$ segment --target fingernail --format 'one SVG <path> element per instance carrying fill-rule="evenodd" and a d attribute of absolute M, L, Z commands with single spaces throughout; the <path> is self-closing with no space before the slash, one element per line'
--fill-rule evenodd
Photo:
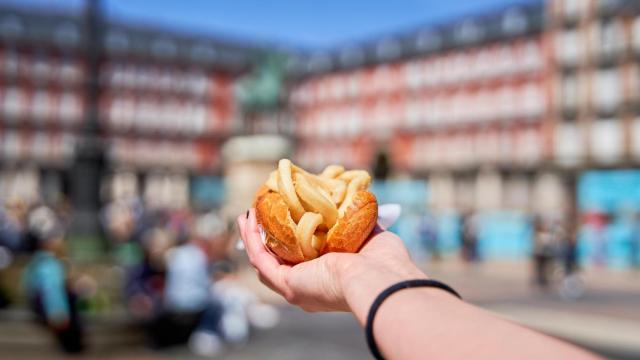
<path fill-rule="evenodd" d="M 249 212 L 251 211 L 247 210 L 246 214 L 246 218 L 247 220 L 249 216 Z"/>
<path fill-rule="evenodd" d="M 376 224 L 376 225 L 372 231 L 371 236 L 376 235 L 385 231 L 386 231 L 380 224 Z"/>

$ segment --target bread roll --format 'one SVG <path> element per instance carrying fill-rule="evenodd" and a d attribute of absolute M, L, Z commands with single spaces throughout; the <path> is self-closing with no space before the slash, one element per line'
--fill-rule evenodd
<path fill-rule="evenodd" d="M 376 224 L 378 207 L 376 197 L 366 189 L 371 181 L 367 172 L 359 170 L 343 172 L 342 167 L 332 166 L 320 175 L 311 174 L 291 164 L 290 160 L 284 159 L 279 162 L 279 169 L 283 172 L 275 171 L 264 186 L 256 193 L 255 208 L 258 223 L 262 226 L 266 234 L 266 246 L 284 262 L 295 264 L 315 258 L 329 252 L 357 252 L 366 240 Z M 292 205 L 297 208 L 295 218 L 291 210 Z M 299 203 L 303 209 L 304 214 L 300 215 Z M 289 192 L 281 195 L 280 189 Z M 281 179 L 281 174 L 290 178 Z M 339 215 L 335 221 L 335 213 Z M 336 203 L 336 199 L 343 199 Z M 307 203 L 313 201 L 319 203 Z"/>

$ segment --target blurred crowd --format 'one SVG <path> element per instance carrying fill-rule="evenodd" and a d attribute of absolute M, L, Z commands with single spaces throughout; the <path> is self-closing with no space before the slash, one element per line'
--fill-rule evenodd
<path fill-rule="evenodd" d="M 100 219 L 109 250 L 122 270 L 121 293 L 122 305 L 132 323 L 143 330 L 151 348 L 160 349 L 185 343 L 195 354 L 211 356 L 223 351 L 225 347 L 241 345 L 248 340 L 251 328 L 273 327 L 278 321 L 278 312 L 271 306 L 261 302 L 253 292 L 239 281 L 237 261 L 230 256 L 235 244 L 231 237 L 230 224 L 224 221 L 215 210 L 196 212 L 186 208 L 174 209 L 151 208 L 138 198 L 109 202 L 101 212 Z M 15 258 L 24 257 L 28 260 L 22 272 L 22 288 L 25 300 L 39 322 L 53 334 L 62 350 L 70 353 L 81 352 L 85 347 L 84 324 L 79 313 L 86 295 L 92 293 L 86 289 L 96 286 L 96 280 L 87 274 L 69 274 L 65 250 L 70 211 L 68 206 L 39 204 L 28 206 L 23 201 L 6 201 L 0 209 L 0 268 L 5 270 Z M 10 302 L 4 291 L 1 297 L 4 307 Z"/>
<path fill-rule="evenodd" d="M 557 291 L 559 295 L 568 300 L 576 299 L 582 296 L 584 289 L 579 273 L 578 243 L 579 233 L 575 221 L 563 220 L 550 216 L 523 215 L 522 220 L 525 231 L 520 234 L 528 239 L 531 264 L 531 284 L 542 291 Z M 408 244 L 413 258 L 418 262 L 442 260 L 443 253 L 451 253 L 451 248 L 447 245 L 448 239 L 447 231 L 443 231 L 443 215 L 430 211 L 420 211 L 416 217 L 416 221 L 400 223 L 400 226 L 409 226 L 403 229 L 396 229 L 401 233 L 406 233 L 405 240 L 413 238 Z M 490 221 L 487 215 L 480 212 L 468 211 L 454 217 L 453 222 L 456 229 L 457 241 L 456 251 L 463 263 L 472 264 L 492 259 L 493 254 L 487 248 L 491 238 Z M 504 220 L 502 226 L 508 225 Z M 636 240 L 640 239 L 636 234 Z M 514 241 L 519 239 L 509 239 Z"/>
<path fill-rule="evenodd" d="M 134 198 L 112 202 L 105 207 L 101 218 L 111 244 L 130 253 L 137 252 L 138 256 L 125 256 L 127 272 L 124 288 L 124 298 L 128 312 L 145 326 L 152 346 L 159 348 L 187 342 L 194 352 L 201 354 L 217 353 L 224 343 L 243 344 L 248 338 L 250 325 L 259 327 L 270 326 L 277 318 L 275 310 L 259 302 L 255 295 L 235 280 L 236 262 L 229 256 L 234 245 L 231 236 L 233 224 L 226 223 L 216 210 L 194 213 L 187 209 L 149 209 L 139 200 Z"/>
<path fill-rule="evenodd" d="M 186 344 L 193 353 L 210 356 L 220 353 L 225 347 L 243 344 L 248 340 L 252 328 L 269 328 L 278 322 L 278 311 L 260 300 L 241 278 L 243 259 L 236 250 L 237 235 L 234 231 L 234 223 L 225 219 L 219 209 L 196 210 L 186 206 L 160 206 L 136 196 L 126 196 L 106 203 L 99 215 L 107 264 L 120 270 L 118 280 L 112 280 L 118 293 L 110 309 L 123 309 L 129 322 L 143 331 L 151 348 L 159 349 Z M 600 217 L 593 219 L 565 214 L 565 219 L 525 214 L 498 218 L 499 228 L 511 228 L 510 233 L 493 229 L 491 214 L 470 211 L 459 213 L 436 212 L 425 206 L 403 204 L 403 216 L 390 228 L 404 239 L 415 261 L 422 263 L 457 256 L 468 265 L 497 258 L 491 248 L 509 252 L 509 244 L 526 243 L 531 262 L 531 283 L 540 289 L 556 291 L 565 299 L 573 300 L 583 295 L 584 287 L 578 269 L 581 235 L 593 228 L 601 248 L 596 253 L 605 253 L 608 233 L 604 229 L 617 221 Z M 64 252 L 70 247 L 68 231 L 73 209 L 61 196 L 56 203 L 29 202 L 15 198 L 3 201 L 0 207 L 0 281 L 0 306 L 8 306 L 10 299 L 15 300 L 3 286 L 7 284 L 7 270 L 20 259 L 22 297 L 39 322 L 53 334 L 64 352 L 80 352 L 85 348 L 83 313 L 98 287 L 104 287 L 106 282 L 92 274 L 79 272 Z M 640 218 L 634 217 L 633 243 L 637 247 L 630 254 L 637 254 L 640 247 Z M 389 191 L 393 199 L 400 198 L 397 191 Z M 380 195 L 381 204 L 389 201 Z M 492 236 L 500 242 L 492 245 Z M 632 259 L 634 266 L 638 265 L 637 257 Z"/>

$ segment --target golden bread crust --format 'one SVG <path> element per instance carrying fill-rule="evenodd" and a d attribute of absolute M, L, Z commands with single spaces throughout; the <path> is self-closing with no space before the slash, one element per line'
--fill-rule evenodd
<path fill-rule="evenodd" d="M 299 263 L 305 260 L 302 251 L 295 235 L 295 224 L 291 218 L 288 207 L 281 195 L 272 191 L 262 192 L 255 202 L 257 222 L 260 223 L 267 234 L 266 246 L 270 249 L 280 258 L 285 261 L 291 263 Z"/>
<path fill-rule="evenodd" d="M 376 198 L 371 192 L 362 190 L 358 192 L 354 195 L 352 203 L 347 209 L 344 215 L 337 222 L 329 232 L 327 238 L 327 243 L 322 253 L 331 252 L 357 252 L 369 236 L 375 226 L 377 219 L 378 206 Z"/>
<path fill-rule="evenodd" d="M 266 185 L 262 185 L 256 192 L 254 198 L 253 207 L 256 208 L 257 208 L 257 203 L 260 198 L 264 195 L 271 191 Z"/>

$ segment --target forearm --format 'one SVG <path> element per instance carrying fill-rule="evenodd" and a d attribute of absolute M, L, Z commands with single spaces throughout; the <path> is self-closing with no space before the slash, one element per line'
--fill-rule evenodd
<path fill-rule="evenodd" d="M 473 358 L 480 354 L 486 358 L 578 358 L 589 357 L 588 353 L 559 341 L 504 320 L 490 313 L 468 304 L 441 290 L 430 288 L 415 288 L 400 291 L 390 296 L 379 309 L 374 321 L 374 335 L 381 352 L 390 359 L 439 358 Z M 375 298 L 382 290 L 399 281 L 416 278 L 427 278 L 414 265 L 400 267 L 351 270 L 353 274 L 348 280 L 350 284 L 346 286 L 347 303 L 360 324 L 364 326 L 369 309 Z"/>
<path fill-rule="evenodd" d="M 369 309 L 378 294 L 388 287 L 398 282 L 409 279 L 416 279 L 427 278 L 427 276 L 416 267 L 411 264 L 406 264 L 395 266 L 373 267 L 360 263 L 355 263 L 342 270 L 343 274 L 338 277 L 343 281 L 342 286 L 345 292 L 345 297 L 349 308 L 361 325 L 365 325 Z"/>

